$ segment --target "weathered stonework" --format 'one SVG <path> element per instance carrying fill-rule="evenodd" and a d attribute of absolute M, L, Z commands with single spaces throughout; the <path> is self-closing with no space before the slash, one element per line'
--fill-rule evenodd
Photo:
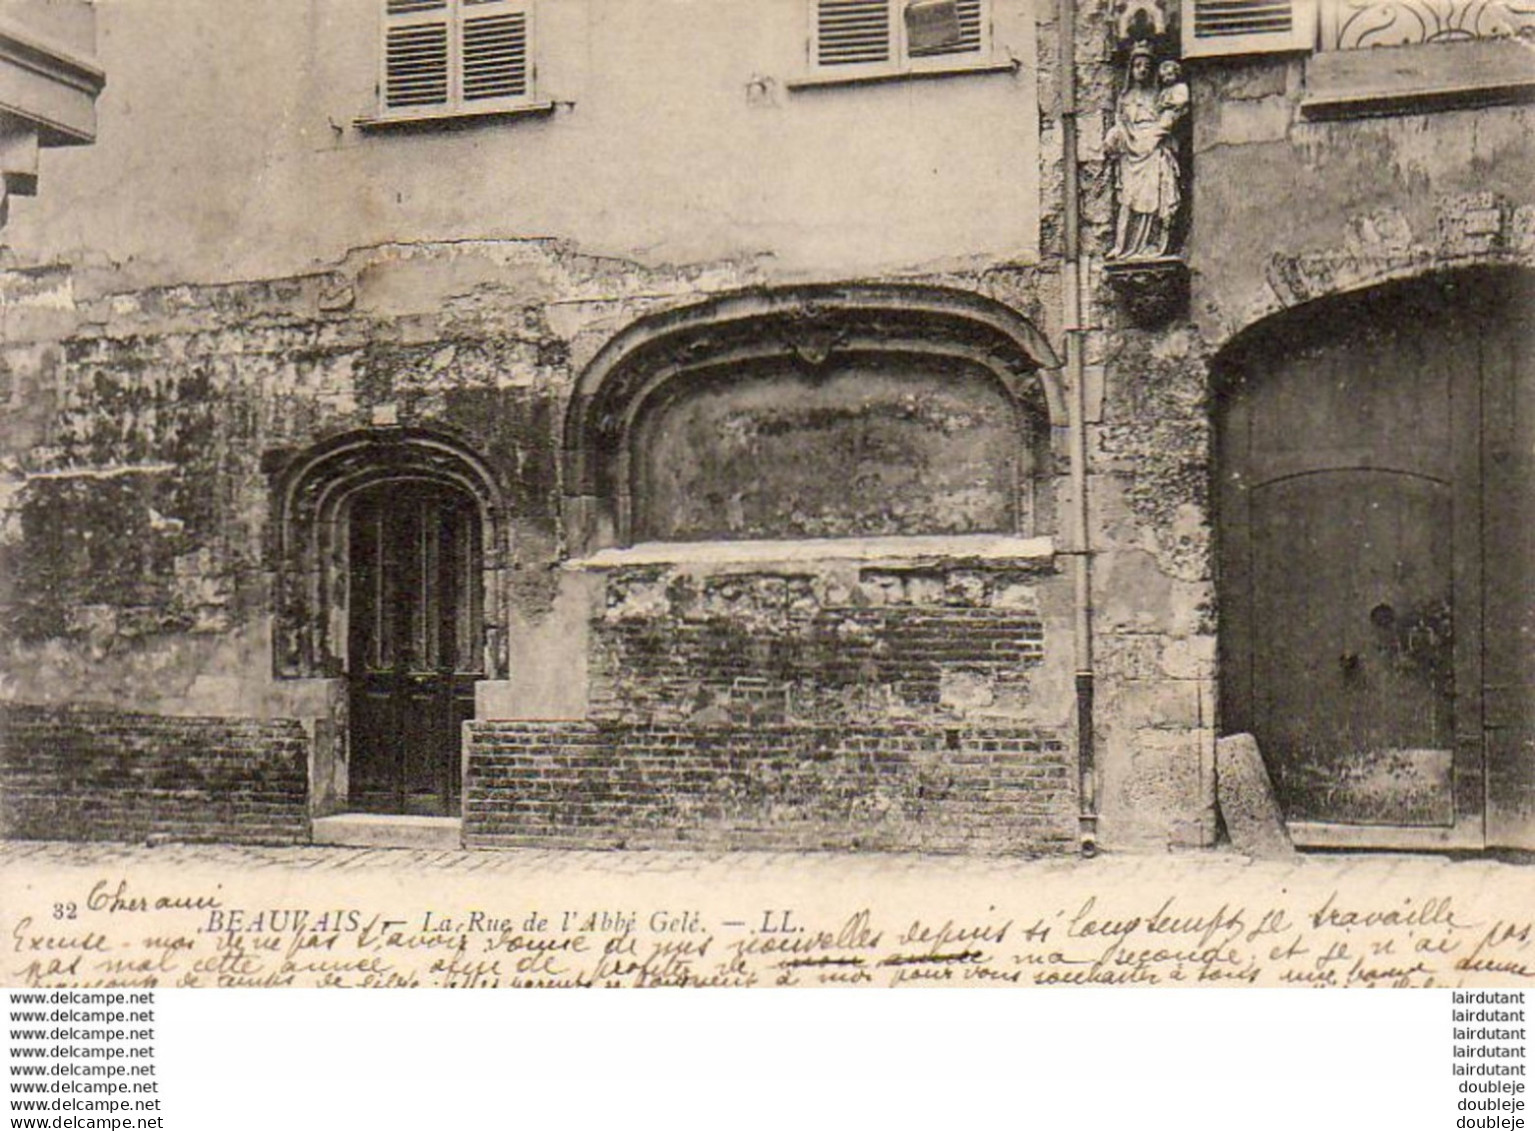
<path fill-rule="evenodd" d="M 1202 62 L 1192 73 L 1195 101 L 1212 112 L 1196 121 L 1195 231 L 1190 260 L 1196 278 L 1193 319 L 1212 348 L 1267 316 L 1302 303 L 1363 288 L 1465 266 L 1531 264 L 1519 218 L 1531 207 L 1528 171 L 1535 163 L 1530 141 L 1532 112 L 1527 105 L 1448 109 L 1425 99 L 1402 104 L 1391 117 L 1356 115 L 1321 122 L 1305 119 L 1306 73 L 1299 61 L 1212 60 Z M 1383 50 L 1350 53 L 1362 64 L 1388 69 L 1394 54 Z M 1259 131 L 1250 127 L 1257 115 L 1269 124 Z"/>
<path fill-rule="evenodd" d="M 7 694 L 22 701 L 129 708 L 179 719 L 306 719 L 310 734 L 305 811 L 322 815 L 345 807 L 348 749 L 341 638 L 309 652 L 290 650 L 292 618 L 325 624 L 280 598 L 286 578 L 320 576 L 283 547 L 308 545 L 301 523 L 284 534 L 284 487 L 295 470 L 358 437 L 442 437 L 481 460 L 504 527 L 489 539 L 486 574 L 505 610 L 487 628 L 491 653 L 505 656 L 477 695 L 486 718 L 591 717 L 619 727 L 664 723 L 689 733 L 724 722 L 796 727 L 1063 725 L 1069 717 L 1068 588 L 1047 555 L 1023 563 L 927 559 L 862 565 L 823 563 L 788 572 L 731 566 L 585 572 L 562 568 L 560 436 L 577 373 L 619 326 L 699 299 L 700 271 L 662 275 L 583 260 L 555 244 L 525 243 L 361 251 L 334 269 L 284 280 L 129 291 L 60 289 L 70 276 L 11 276 L 12 320 L 33 326 L 36 341 L 7 341 L 8 517 L 0 537 L 8 577 Z M 982 851 L 1053 850 L 1063 844 L 1074 796 L 1057 729 L 1051 731 L 1052 768 L 1039 785 L 1056 814 L 1043 832 L 1021 806 L 1017 834 L 946 831 L 954 805 L 866 832 L 846 815 L 793 842 L 976 848 Z M 941 276 L 936 282 L 1053 319 L 1055 276 L 1022 268 Z M 1057 506 L 1059 432 L 1040 426 L 1044 454 L 1028 516 L 1047 535 Z M 178 817 L 127 818 L 107 830 L 137 837 L 141 825 L 175 837 Z M 741 845 L 761 840 L 727 823 L 698 835 Z M 753 278 L 725 266 L 707 284 L 729 289 Z M 323 590 L 342 600 L 339 574 Z M 147 756 L 134 772 L 158 772 Z M 1033 388 L 1043 420 L 1047 396 Z"/>

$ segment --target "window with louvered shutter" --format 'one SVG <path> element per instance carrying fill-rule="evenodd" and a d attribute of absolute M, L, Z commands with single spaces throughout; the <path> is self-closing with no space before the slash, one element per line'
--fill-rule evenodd
<path fill-rule="evenodd" d="M 478 11 L 481 7 L 501 9 L 505 5 L 469 4 L 462 28 L 462 96 L 466 102 L 497 98 L 516 98 L 527 94 L 528 62 L 528 19 L 525 11 Z"/>
<path fill-rule="evenodd" d="M 990 0 L 811 0 L 812 39 L 811 58 L 814 68 L 828 74 L 894 74 L 963 62 L 966 57 L 983 58 L 990 45 Z"/>
<path fill-rule="evenodd" d="M 384 116 L 403 117 L 485 111 L 527 103 L 532 92 L 531 9 L 527 0 L 385 0 L 381 109 Z"/>
<path fill-rule="evenodd" d="M 1315 46 L 1315 6 L 1313 0 L 1183 0 L 1182 29 L 1184 54 L 1191 57 L 1310 50 Z"/>
<path fill-rule="evenodd" d="M 448 0 L 386 0 L 384 104 L 389 109 L 448 105 L 450 66 Z"/>
<path fill-rule="evenodd" d="M 891 60 L 893 52 L 890 0 L 817 0 L 815 20 L 816 37 L 815 58 L 820 67 L 836 67 L 885 63 Z"/>

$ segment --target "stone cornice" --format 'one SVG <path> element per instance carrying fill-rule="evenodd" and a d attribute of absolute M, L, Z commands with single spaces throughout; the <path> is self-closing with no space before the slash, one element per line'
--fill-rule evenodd
<path fill-rule="evenodd" d="M 12 19 L 0 18 L 0 115 L 30 127 L 40 146 L 88 144 L 95 139 L 95 100 L 105 84 L 105 74 L 89 56 Z"/>
<path fill-rule="evenodd" d="M 106 73 L 93 61 L 12 22 L 0 16 L 0 61 L 19 66 L 94 96 L 105 86 Z"/>

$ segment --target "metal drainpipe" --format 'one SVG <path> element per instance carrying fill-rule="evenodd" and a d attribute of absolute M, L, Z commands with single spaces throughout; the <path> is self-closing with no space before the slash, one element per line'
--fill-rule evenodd
<path fill-rule="evenodd" d="M 1079 786 L 1079 836 L 1083 855 L 1093 855 L 1097 848 L 1098 790 L 1094 743 L 1094 669 L 1092 639 L 1092 607 L 1084 373 L 1083 280 L 1086 265 L 1081 251 L 1075 41 L 1075 0 L 1058 0 L 1059 66 L 1063 167 L 1063 329 L 1065 337 L 1070 474 L 1072 489 L 1071 540 L 1074 592 L 1075 695 Z"/>

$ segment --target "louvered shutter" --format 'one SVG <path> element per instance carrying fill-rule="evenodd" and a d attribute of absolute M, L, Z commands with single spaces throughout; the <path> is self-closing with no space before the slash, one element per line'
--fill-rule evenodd
<path fill-rule="evenodd" d="M 383 90 L 384 110 L 400 110 L 448 106 L 451 97 L 450 18 L 449 0 L 386 0 Z"/>
<path fill-rule="evenodd" d="M 904 10 L 906 29 L 907 54 L 914 58 L 973 54 L 983 51 L 988 30 L 985 0 L 909 0 Z"/>
<path fill-rule="evenodd" d="M 479 104 L 489 100 L 523 98 L 529 92 L 529 13 L 523 6 L 492 0 L 462 0 L 461 49 L 461 92 L 466 105 Z"/>
<path fill-rule="evenodd" d="M 385 115 L 408 117 L 467 111 L 488 111 L 527 101 L 532 92 L 533 72 L 531 51 L 533 24 L 530 0 L 385 0 L 381 109 Z"/>
<path fill-rule="evenodd" d="M 890 0 L 815 0 L 814 48 L 813 57 L 819 67 L 844 67 L 875 64 L 888 64 L 893 58 L 893 32 Z"/>
<path fill-rule="evenodd" d="M 1184 54 L 1189 57 L 1311 50 L 1315 44 L 1315 8 L 1312 0 L 1183 0 L 1182 21 Z"/>

